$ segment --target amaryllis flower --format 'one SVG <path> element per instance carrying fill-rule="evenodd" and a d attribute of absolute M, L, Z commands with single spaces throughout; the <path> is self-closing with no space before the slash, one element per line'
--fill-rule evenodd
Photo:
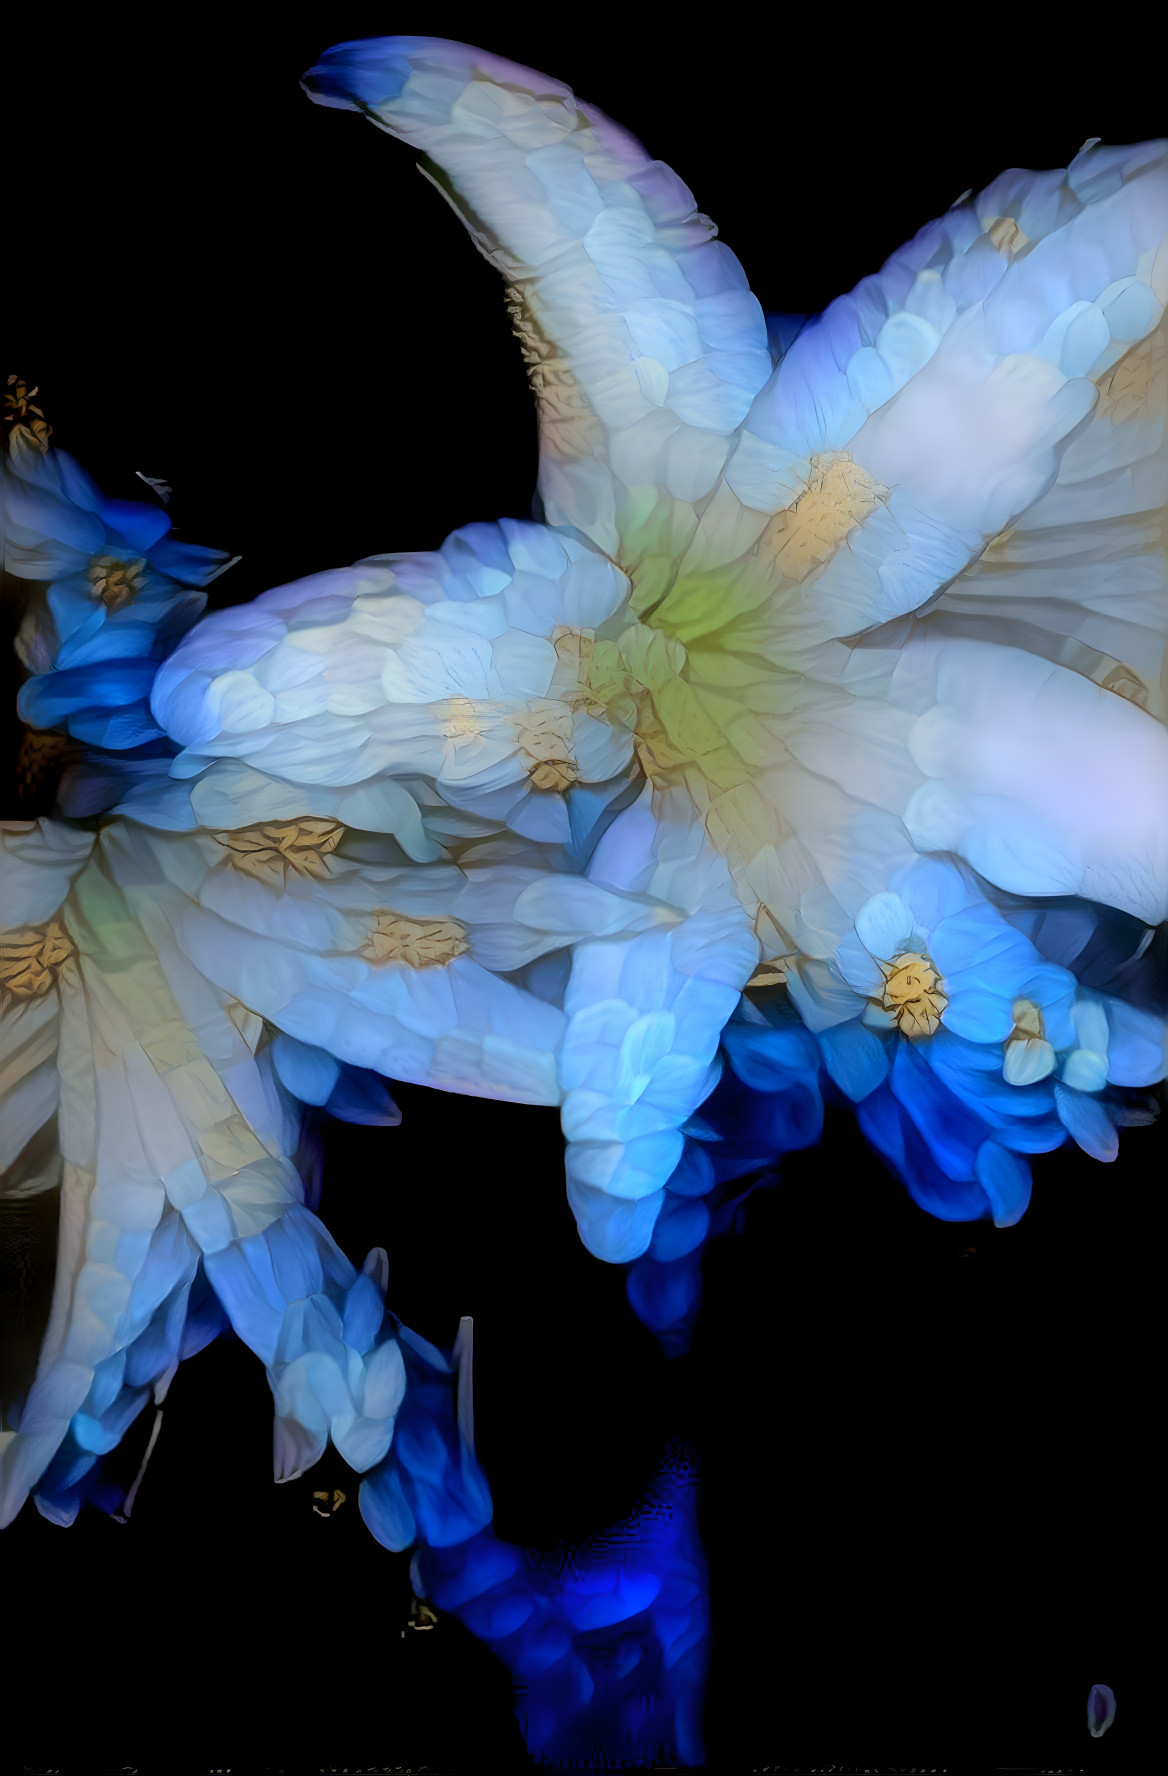
<path fill-rule="evenodd" d="M 738 1104 L 737 1159 L 813 1137 L 827 1085 L 850 1098 L 870 1139 L 932 1213 L 1016 1221 L 1030 1191 L 1025 1155 L 1074 1138 L 1107 1159 L 1129 1086 L 1154 1079 L 1163 1002 L 1137 999 L 1135 977 L 1098 985 L 1037 945 L 1003 903 L 1086 899 L 1146 927 L 1163 920 L 1168 879 L 1163 535 L 1162 317 L 1168 293 L 1168 157 L 1163 143 L 1083 150 L 1063 174 L 1011 173 L 927 226 L 874 276 L 793 333 L 769 328 L 739 264 L 676 175 L 558 81 L 457 42 L 396 37 L 337 46 L 304 79 L 313 99 L 361 111 L 426 157 L 481 249 L 499 269 L 539 406 L 541 522 L 467 526 L 431 555 L 385 555 L 299 582 L 180 634 L 209 561 L 169 555 L 162 514 L 103 500 L 73 464 L 24 441 L 4 472 L 12 573 L 50 588 L 25 630 L 24 719 L 88 743 L 55 815 L 69 833 L 101 814 L 34 937 L 22 922 L 9 965 L 22 991 L 76 956 L 87 1000 L 71 1031 L 68 1164 L 90 1180 L 77 1223 L 116 1277 L 63 1263 L 58 1331 L 102 1327 L 64 1370 L 52 1367 L 14 1460 L 16 1503 L 81 1413 L 122 1412 L 118 1356 L 161 1301 L 125 1302 L 162 1221 L 269 1365 L 278 1405 L 280 1472 L 293 1471 L 331 1436 L 355 1464 L 386 1462 L 400 1376 L 380 1344 L 349 1343 L 347 1292 L 361 1288 L 306 1207 L 292 1154 L 301 1105 L 334 1106 L 343 1079 L 407 1078 L 451 1090 L 562 1106 L 569 1195 L 586 1244 L 609 1261 L 681 1264 L 706 1238 L 718 1119 L 735 1101 L 721 1058 L 764 1109 Z M 426 1511 L 401 1477 L 381 1501 L 385 1522 Z M 678 1318 L 647 1290 L 639 1298 L 659 1327 Z M 49 1058 L 33 1043 L 15 1086 Z"/>

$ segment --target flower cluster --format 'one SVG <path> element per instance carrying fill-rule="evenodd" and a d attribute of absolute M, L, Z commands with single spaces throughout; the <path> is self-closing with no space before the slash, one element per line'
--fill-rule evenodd
<path fill-rule="evenodd" d="M 682 1349 L 696 1309 L 701 1245 L 732 1216 L 739 1184 L 820 1135 L 826 1097 L 844 1098 L 877 1152 L 931 1214 L 1016 1223 L 1030 1197 L 1029 1157 L 1070 1139 L 1104 1161 L 1168 1068 L 1158 926 L 1168 910 L 1166 595 L 1162 507 L 1168 157 L 1163 143 L 1085 149 L 1063 173 L 1010 174 L 928 226 L 877 274 L 794 332 L 769 328 L 742 270 L 676 176 L 558 82 L 455 42 L 401 38 L 337 46 L 305 80 L 318 102 L 358 109 L 429 159 L 481 248 L 502 271 L 539 404 L 541 521 L 468 525 L 433 552 L 377 556 L 196 621 L 225 556 L 179 542 L 156 507 L 107 498 L 50 436 L 28 384 L 10 383 L 0 487 L 7 572 L 26 584 L 21 717 L 83 746 L 51 819 L 6 827 L 0 965 L 7 1189 L 62 1189 L 69 1243 L 36 1385 L 2 1444 L 5 1522 L 38 1484 L 57 1513 L 185 1350 L 201 1278 L 267 1368 L 277 1406 L 276 1475 L 300 1473 L 331 1439 L 362 1474 L 366 1519 L 387 1545 L 488 1546 L 489 1495 L 446 1424 L 451 1366 L 386 1315 L 381 1257 L 356 1274 L 310 1209 L 303 1136 L 314 1110 L 391 1124 L 386 1078 L 562 1109 L 569 1199 L 589 1250 L 628 1269 L 629 1299 L 670 1349 Z M 541 1646 L 579 1704 L 588 1675 L 544 1612 Z M 526 1593 L 480 1631 L 537 1619 Z"/>
<path fill-rule="evenodd" d="M 158 664 L 202 613 L 207 599 L 203 589 L 232 563 L 222 552 L 178 541 L 166 513 L 151 505 L 106 497 L 78 464 L 64 452 L 49 446 L 47 430 L 34 447 L 16 431 L 0 461 L 0 504 L 3 520 L 5 572 L 35 583 L 36 590 L 17 639 L 18 656 L 30 675 L 18 699 L 18 713 L 33 729 L 62 729 L 91 745 L 123 751 L 160 740 L 163 731 L 149 716 L 149 695 Z"/>

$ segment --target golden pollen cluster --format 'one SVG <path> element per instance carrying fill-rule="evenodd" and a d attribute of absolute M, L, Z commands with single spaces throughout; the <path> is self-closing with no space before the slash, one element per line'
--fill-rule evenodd
<path fill-rule="evenodd" d="M 1162 317 L 1160 324 L 1142 340 L 1131 347 L 1116 363 L 1096 380 L 1100 393 L 1096 415 L 1110 420 L 1112 424 L 1119 424 L 1142 411 L 1154 408 L 1163 413 L 1168 405 L 1168 327 Z"/>
<path fill-rule="evenodd" d="M 264 823 L 214 835 L 228 853 L 225 861 L 229 866 L 262 880 L 276 878 L 286 882 L 289 872 L 322 880 L 330 874 L 329 856 L 335 849 L 344 831 L 344 826 L 335 821 L 314 817 L 302 817 L 296 820 Z"/>
<path fill-rule="evenodd" d="M 829 559 L 852 529 L 861 524 L 890 492 L 845 451 L 830 451 L 810 456 L 804 491 L 789 507 L 775 515 L 764 534 L 763 543 L 786 578 L 799 582 L 813 569 Z"/>
<path fill-rule="evenodd" d="M 399 962 L 416 969 L 444 966 L 468 950 L 465 925 L 453 918 L 415 918 L 399 914 L 389 909 L 379 909 L 373 913 L 373 927 L 360 953 L 373 963 Z"/>
<path fill-rule="evenodd" d="M 571 713 L 565 703 L 546 700 L 532 704 L 513 720 L 520 748 L 527 763 L 529 780 L 536 789 L 561 792 L 577 781 L 578 771 L 571 750 Z"/>
<path fill-rule="evenodd" d="M 985 226 L 985 232 L 995 248 L 1010 259 L 1017 257 L 1030 243 L 1030 239 L 1020 228 L 1015 220 L 1009 217 L 991 218 Z"/>
<path fill-rule="evenodd" d="M 457 697 L 449 700 L 442 728 L 443 737 L 457 741 L 482 739 L 484 730 L 472 700 L 464 697 Z"/>
<path fill-rule="evenodd" d="M 4 397 L 2 423 L 9 450 L 14 454 L 18 445 L 34 446 L 47 455 L 52 428 L 45 419 L 42 409 L 32 403 L 40 391 L 35 385 L 30 389 L 25 381 L 14 374 L 7 376 L 7 391 Z"/>
<path fill-rule="evenodd" d="M 893 1016 L 903 1034 L 911 1038 L 930 1036 L 935 1033 L 948 1002 L 947 995 L 942 991 L 938 972 L 928 958 L 920 954 L 909 952 L 897 956 L 891 963 L 883 965 L 885 980 L 882 1004 Z"/>
<path fill-rule="evenodd" d="M 55 918 L 44 928 L 24 927 L 0 937 L 0 987 L 5 995 L 17 1000 L 28 1000 L 45 995 L 53 988 L 63 966 L 75 952 L 75 946 L 59 919 Z"/>
<path fill-rule="evenodd" d="M 556 625 L 550 638 L 557 654 L 557 663 L 552 682 L 553 695 L 559 696 L 570 713 L 585 713 L 599 720 L 608 719 L 604 702 L 592 693 L 589 683 L 589 675 L 595 650 L 595 632 L 566 625 Z"/>
<path fill-rule="evenodd" d="M 508 284 L 505 295 L 509 318 L 527 368 L 529 383 L 538 403 L 544 448 L 561 457 L 590 457 L 596 448 L 604 443 L 603 428 L 563 357 L 546 336 L 533 313 L 530 301 L 518 284 Z"/>
<path fill-rule="evenodd" d="M 125 561 L 108 555 L 92 558 L 87 571 L 93 598 L 103 602 L 111 614 L 135 601 L 141 589 L 141 576 L 146 564 L 140 559 Z"/>

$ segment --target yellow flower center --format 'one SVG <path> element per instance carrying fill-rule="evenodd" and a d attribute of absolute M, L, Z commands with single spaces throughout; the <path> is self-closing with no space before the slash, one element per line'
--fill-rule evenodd
<path fill-rule="evenodd" d="M 111 614 L 135 601 L 141 589 L 141 579 L 146 563 L 141 559 L 124 561 L 108 555 L 92 558 L 87 571 L 92 597 L 103 602 Z"/>
<path fill-rule="evenodd" d="M 455 957 L 467 952 L 466 927 L 454 918 L 415 918 L 399 914 L 389 909 L 379 909 L 373 913 L 373 927 L 360 952 L 374 964 L 399 962 L 416 969 L 448 965 Z"/>
<path fill-rule="evenodd" d="M 231 867 L 260 879 L 278 878 L 286 882 L 289 871 L 323 881 L 330 873 L 329 857 L 345 831 L 341 823 L 317 817 L 302 817 L 296 820 L 265 823 L 215 834 L 217 840 L 227 851 L 226 863 Z"/>
<path fill-rule="evenodd" d="M 0 937 L 0 986 L 6 995 L 17 1000 L 27 1000 L 46 995 L 55 984 L 63 966 L 75 952 L 75 946 L 59 919 L 55 918 L 44 927 L 24 927 Z"/>
<path fill-rule="evenodd" d="M 930 1036 L 935 1033 L 948 1002 L 947 995 L 941 990 L 939 974 L 929 959 L 921 954 L 909 952 L 898 956 L 884 966 L 885 982 L 882 1001 L 884 1008 L 892 1014 L 902 1033 L 911 1038 Z"/>

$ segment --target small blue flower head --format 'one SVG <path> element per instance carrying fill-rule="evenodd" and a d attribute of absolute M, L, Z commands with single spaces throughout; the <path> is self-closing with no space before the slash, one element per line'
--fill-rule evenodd
<path fill-rule="evenodd" d="M 149 713 L 149 692 L 158 664 L 200 616 L 207 600 L 202 589 L 231 562 L 224 553 L 175 540 L 167 514 L 154 506 L 106 497 L 67 453 L 51 450 L 9 453 L 0 464 L 5 530 L 5 570 L 46 586 L 45 604 L 29 611 L 16 646 L 31 675 L 17 699 L 21 718 L 35 728 L 61 727 L 88 744 L 125 751 L 163 737 Z"/>
<path fill-rule="evenodd" d="M 1074 1032 L 1070 1019 L 1076 980 L 1067 970 L 1044 960 L 1028 939 L 1005 920 L 954 865 L 926 857 L 894 876 L 891 889 L 873 897 L 858 911 L 853 932 L 838 946 L 837 966 L 850 987 L 869 1001 L 864 1020 L 873 1027 L 896 1028 L 913 1041 L 933 1036 L 940 1026 L 975 1043 L 1006 1043 L 1019 1031 L 1023 1042 L 1013 1066 L 1020 1085 L 1053 1071 L 1053 1048 L 1072 1046 Z"/>

